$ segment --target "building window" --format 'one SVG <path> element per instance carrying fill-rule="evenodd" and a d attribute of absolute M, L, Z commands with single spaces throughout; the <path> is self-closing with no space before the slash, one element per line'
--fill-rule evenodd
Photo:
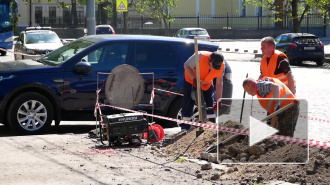
<path fill-rule="evenodd" d="M 56 23 L 56 7 L 49 7 L 49 23 Z"/>
<path fill-rule="evenodd" d="M 71 23 L 71 16 L 70 11 L 67 7 L 67 9 L 64 9 L 63 12 L 63 22 L 68 25 L 72 24 Z"/>
<path fill-rule="evenodd" d="M 240 0 L 239 2 L 240 14 L 239 12 L 240 17 L 246 17 L 246 9 L 245 0 Z"/>
<path fill-rule="evenodd" d="M 39 7 L 35 7 L 35 23 L 38 25 L 42 24 L 42 7 L 41 6 Z"/>
<path fill-rule="evenodd" d="M 84 12 L 82 11 L 77 11 L 77 14 L 78 24 L 84 24 Z"/>

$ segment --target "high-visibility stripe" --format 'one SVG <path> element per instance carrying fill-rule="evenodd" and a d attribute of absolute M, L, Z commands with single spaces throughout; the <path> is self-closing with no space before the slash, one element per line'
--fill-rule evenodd
<path fill-rule="evenodd" d="M 209 114 L 208 113 L 207 118 L 216 118 L 215 114 Z"/>

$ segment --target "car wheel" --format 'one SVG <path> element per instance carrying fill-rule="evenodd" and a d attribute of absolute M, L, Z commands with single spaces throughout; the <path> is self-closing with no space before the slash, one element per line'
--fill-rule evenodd
<path fill-rule="evenodd" d="M 53 108 L 49 100 L 44 96 L 38 93 L 28 92 L 29 93 L 24 93 L 20 95 L 14 99 L 9 107 L 7 114 L 8 122 L 11 128 L 16 132 L 20 134 L 38 134 L 44 132 L 48 128 L 49 128 L 51 123 L 53 119 Z"/>
<path fill-rule="evenodd" d="M 7 52 L 2 50 L 0 50 L 0 54 L 3 56 L 6 56 Z"/>
<path fill-rule="evenodd" d="M 169 117 L 176 119 L 182 120 L 182 99 L 179 99 L 174 102 L 169 110 L 168 118 Z M 190 121 L 197 122 L 199 121 L 199 117 L 198 108 L 195 104 L 194 106 L 193 113 L 193 119 Z M 169 122 L 168 125 L 170 127 L 175 127 L 180 125 L 182 123 L 178 122 Z"/>
<path fill-rule="evenodd" d="M 317 66 L 322 66 L 324 63 L 324 59 L 323 59 L 316 61 Z"/>
<path fill-rule="evenodd" d="M 176 119 L 182 119 L 181 108 L 182 110 L 182 100 L 181 98 L 176 100 L 171 104 L 171 105 L 168 112 L 168 117 Z M 173 121 L 168 121 L 166 125 L 167 128 L 179 126 L 177 125 L 181 124 Z"/>

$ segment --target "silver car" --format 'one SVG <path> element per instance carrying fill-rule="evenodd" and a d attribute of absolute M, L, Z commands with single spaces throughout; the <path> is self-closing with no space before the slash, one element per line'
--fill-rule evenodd
<path fill-rule="evenodd" d="M 210 36 L 207 31 L 206 29 L 200 28 L 181 28 L 174 36 L 174 37 L 187 38 L 194 39 L 194 37 L 197 37 L 198 40 L 202 40 L 209 41 L 211 40 Z"/>
<path fill-rule="evenodd" d="M 60 47 L 64 45 L 63 44 L 61 40 L 58 36 L 54 31 L 52 31 L 50 27 L 28 27 L 23 31 L 21 32 L 17 41 L 14 48 L 15 53 L 14 56 L 15 60 L 24 59 L 35 59 L 47 54 Z"/>

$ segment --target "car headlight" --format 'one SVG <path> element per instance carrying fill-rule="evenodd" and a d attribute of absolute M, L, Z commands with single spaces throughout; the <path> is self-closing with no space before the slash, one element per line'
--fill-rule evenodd
<path fill-rule="evenodd" d="M 11 79 L 15 76 L 14 75 L 11 75 L 7 76 L 0 76 L 0 81 Z"/>
<path fill-rule="evenodd" d="M 36 54 L 36 50 L 30 49 L 28 49 L 26 50 L 28 54 L 32 54 L 35 55 Z"/>

